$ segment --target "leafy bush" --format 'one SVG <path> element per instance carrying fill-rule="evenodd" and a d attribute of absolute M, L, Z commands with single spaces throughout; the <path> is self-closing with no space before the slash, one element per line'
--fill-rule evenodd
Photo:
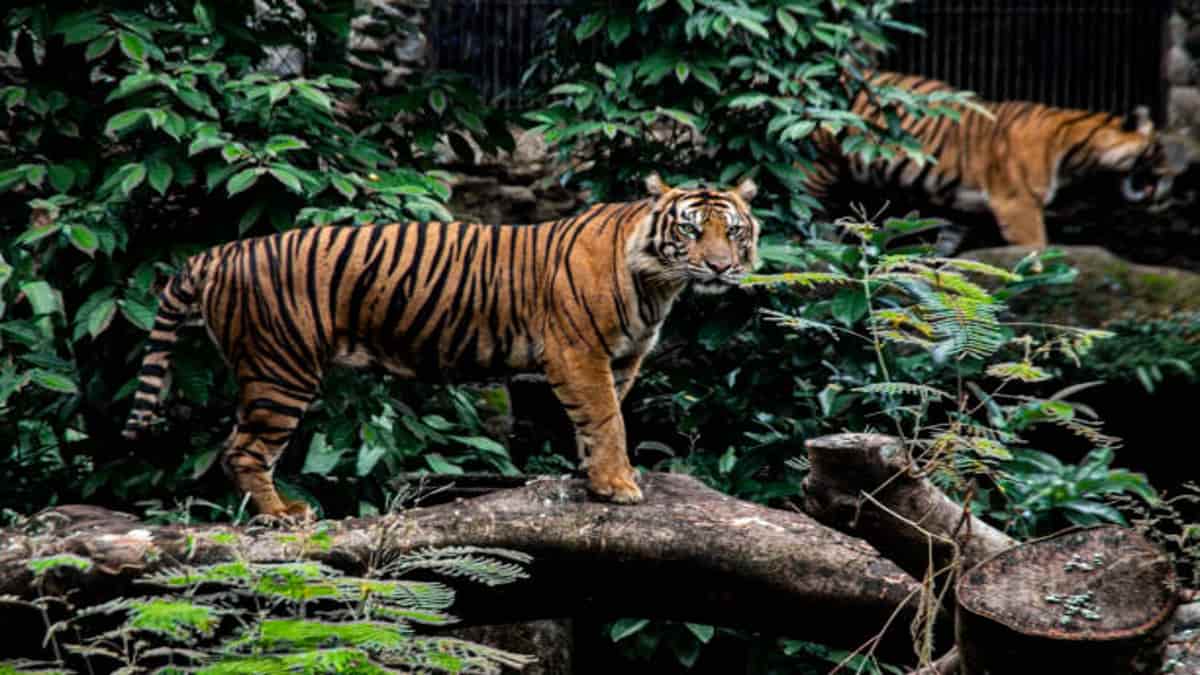
<path fill-rule="evenodd" d="M 110 2 L 10 3 L 0 30 L 0 49 L 12 62 L 0 72 L 0 207 L 0 336 L 5 354 L 0 366 L 0 436 L 7 447 L 5 506 L 26 510 L 47 504 L 46 483 L 57 484 L 60 496 L 129 498 L 176 492 L 209 466 L 226 434 L 233 405 L 229 378 L 202 334 L 185 340 L 176 360 L 173 441 L 158 441 L 180 449 L 156 465 L 145 456 L 126 457 L 115 434 L 127 409 L 143 339 L 153 320 L 156 286 L 185 256 L 219 242 L 309 224 L 449 218 L 444 203 L 450 191 L 432 163 L 439 137 L 468 130 L 485 150 L 511 145 L 502 114 L 482 104 L 462 75 L 433 72 L 395 92 L 383 87 L 368 63 L 346 58 L 355 4 L 350 0 L 262 4 L 171 0 L 150 4 L 116 0 Z M 421 412 L 388 405 L 395 387 L 346 379 L 326 388 L 325 410 L 309 416 L 309 426 L 326 429 L 353 401 L 360 404 L 331 436 L 357 454 L 341 472 L 368 477 L 376 466 L 430 466 L 397 447 L 456 446 L 488 466 L 508 468 L 502 451 L 453 411 L 465 409 L 457 400 Z M 319 444 L 309 465 L 333 472 L 337 467 Z M 441 424 L 431 414 L 450 415 Z"/>

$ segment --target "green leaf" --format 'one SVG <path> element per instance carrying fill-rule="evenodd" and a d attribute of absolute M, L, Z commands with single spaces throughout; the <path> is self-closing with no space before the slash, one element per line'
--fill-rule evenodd
<path fill-rule="evenodd" d="M 112 299 L 108 299 L 100 304 L 92 310 L 87 319 L 87 332 L 94 338 L 98 336 L 106 330 L 111 324 L 117 310 L 117 305 L 116 301 Z"/>
<path fill-rule="evenodd" d="M 35 315 L 42 316 L 56 313 L 63 314 L 62 298 L 60 293 L 44 281 L 35 281 L 21 284 L 20 291 L 30 303 Z"/>
<path fill-rule="evenodd" d="M 155 307 L 144 304 L 127 297 L 118 303 L 122 313 L 132 324 L 145 331 L 149 331 L 153 326 L 155 319 Z"/>
<path fill-rule="evenodd" d="M 794 36 L 798 28 L 798 24 L 796 20 L 786 9 L 781 7 L 776 10 L 776 18 L 778 22 L 788 36 Z"/>
<path fill-rule="evenodd" d="M 199 25 L 207 32 L 212 32 L 214 27 L 212 21 L 210 13 L 204 3 L 197 1 L 193 8 L 193 15 Z"/>
<path fill-rule="evenodd" d="M 852 326 L 864 317 L 868 310 L 867 296 L 861 287 L 840 289 L 832 300 L 831 311 L 835 319 L 847 326 Z"/>
<path fill-rule="evenodd" d="M 64 44 L 69 45 L 81 44 L 92 40 L 100 36 L 109 30 L 107 26 L 94 19 L 77 23 L 62 31 L 64 38 Z"/>
<path fill-rule="evenodd" d="M 612 45 L 620 45 L 629 35 L 632 29 L 631 13 L 615 13 L 608 19 L 608 36 L 609 40 Z"/>
<path fill-rule="evenodd" d="M 424 457 L 426 463 L 429 468 L 436 473 L 440 474 L 461 475 L 465 473 L 462 468 L 449 462 L 439 453 L 427 453 Z"/>
<path fill-rule="evenodd" d="M 607 19 L 607 15 L 600 12 L 593 12 L 585 17 L 585 19 L 575 28 L 574 35 L 577 41 L 581 43 L 591 37 L 603 27 Z"/>
<path fill-rule="evenodd" d="M 733 447 L 730 447 L 722 456 L 718 463 L 718 470 L 723 474 L 729 474 L 737 463 L 737 455 Z"/>
<path fill-rule="evenodd" d="M 35 242 L 57 232 L 61 229 L 61 224 L 56 221 L 51 221 L 32 226 L 16 239 L 16 244 L 26 244 Z"/>
<path fill-rule="evenodd" d="M 340 176 L 335 175 L 331 179 L 331 183 L 337 191 L 341 193 L 348 201 L 352 201 L 355 197 L 357 193 L 357 188 L 351 182 Z"/>
<path fill-rule="evenodd" d="M 727 102 L 728 107 L 733 108 L 743 108 L 747 109 L 752 108 L 759 107 L 768 100 L 768 96 L 760 93 L 750 93 L 738 95 L 734 97 Z"/>
<path fill-rule="evenodd" d="M 291 135 L 275 135 L 270 138 L 265 145 L 265 149 L 271 153 L 277 154 L 293 150 L 308 148 L 308 144 L 298 137 Z"/>
<path fill-rule="evenodd" d="M 336 448 L 329 446 L 325 433 L 318 433 L 313 436 L 301 473 L 310 473 L 324 475 L 332 473 L 345 453 L 345 448 Z"/>
<path fill-rule="evenodd" d="M 370 445 L 364 444 L 359 450 L 356 462 L 356 475 L 360 477 L 370 474 L 375 467 L 387 452 L 387 447 L 380 445 Z"/>
<path fill-rule="evenodd" d="M 145 116 L 146 111 L 140 108 L 126 111 L 115 115 L 108 120 L 105 129 L 105 134 L 115 138 L 118 133 L 134 125 Z"/>
<path fill-rule="evenodd" d="M 113 34 L 106 34 L 96 39 L 89 43 L 85 51 L 85 59 L 90 62 L 102 57 L 110 51 L 116 43 L 116 36 Z"/>
<path fill-rule="evenodd" d="M 715 633 L 715 628 L 710 625 L 689 623 L 685 623 L 686 628 L 702 643 L 706 644 L 711 640 Z"/>
<path fill-rule="evenodd" d="M 153 73 L 146 71 L 139 71 L 123 78 L 116 89 L 105 98 L 106 102 L 112 102 L 124 98 L 153 86 L 159 83 L 158 77 Z"/>
<path fill-rule="evenodd" d="M 73 246 L 90 256 L 97 250 L 99 243 L 97 236 L 88 227 L 81 225 L 71 225 L 66 228 L 67 236 Z"/>
<path fill-rule="evenodd" d="M 188 153 L 189 157 L 200 153 L 212 148 L 226 146 L 226 140 L 219 136 L 215 135 L 210 135 L 206 136 L 199 136 L 192 141 L 188 148 Z"/>
<path fill-rule="evenodd" d="M 240 171 L 229 179 L 227 186 L 228 195 L 233 196 L 244 191 L 254 185 L 258 178 L 265 170 L 261 168 L 253 168 Z"/>
<path fill-rule="evenodd" d="M 151 161 L 149 172 L 149 181 L 151 186 L 161 195 L 165 195 L 174 175 L 174 170 L 170 165 L 159 159 L 155 159 Z"/>
<path fill-rule="evenodd" d="M 74 394 L 78 393 L 78 386 L 69 377 L 56 373 L 41 369 L 36 369 L 30 373 L 32 382 L 48 390 L 60 393 Z"/>
<path fill-rule="evenodd" d="M 500 443 L 490 438 L 484 437 L 478 437 L 451 435 L 447 437 L 469 447 L 475 448 L 484 452 L 505 457 L 509 456 L 508 450 Z"/>
<path fill-rule="evenodd" d="M 48 175 L 50 180 L 50 184 L 59 192 L 65 193 L 71 188 L 75 180 L 75 170 L 64 164 L 53 164 L 48 167 Z"/>
<path fill-rule="evenodd" d="M 45 165 L 29 165 L 26 171 L 25 178 L 26 182 L 40 188 L 46 175 L 47 171 Z"/>
<path fill-rule="evenodd" d="M 143 61 L 147 50 L 146 44 L 141 37 L 131 32 L 123 31 L 119 31 L 118 38 L 121 49 L 130 59 L 137 61 Z"/>
<path fill-rule="evenodd" d="M 439 89 L 433 89 L 429 95 L 429 103 L 431 108 L 438 114 L 442 114 L 445 109 L 447 104 L 447 100 L 444 92 Z"/>
<path fill-rule="evenodd" d="M 649 619 L 639 619 L 626 618 L 619 619 L 613 623 L 610 629 L 610 637 L 613 642 L 618 642 L 640 631 L 649 624 Z"/>
<path fill-rule="evenodd" d="M 688 64 L 681 61 L 675 65 L 675 71 L 677 78 L 680 83 L 684 83 L 688 78 L 690 71 Z"/>
<path fill-rule="evenodd" d="M 281 82 L 270 85 L 269 92 L 269 100 L 272 105 L 285 98 L 291 93 L 292 87 L 290 83 L 285 82 Z"/>
<path fill-rule="evenodd" d="M 303 189 L 300 180 L 290 173 L 277 167 L 281 165 L 273 165 L 269 170 L 270 174 L 276 178 L 281 183 L 290 190 L 298 194 L 303 194 Z"/>
<path fill-rule="evenodd" d="M 122 192 L 127 196 L 143 182 L 147 175 L 147 170 L 145 165 L 141 163 L 126 165 L 130 167 L 121 183 Z"/>
<path fill-rule="evenodd" d="M 318 107 L 327 112 L 331 111 L 333 106 L 330 98 L 322 92 L 308 84 L 302 83 L 297 83 L 294 88 L 297 93 L 303 98 L 314 104 Z"/>

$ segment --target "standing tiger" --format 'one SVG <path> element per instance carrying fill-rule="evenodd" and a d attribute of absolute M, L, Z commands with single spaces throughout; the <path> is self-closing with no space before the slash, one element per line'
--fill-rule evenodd
<path fill-rule="evenodd" d="M 333 363 L 360 367 L 375 364 L 402 377 L 429 379 L 475 379 L 521 372 L 544 373 L 571 420 L 593 493 L 621 504 L 642 500 L 628 456 L 620 406 L 675 299 L 689 282 L 698 292 L 717 293 L 730 289 L 756 261 L 759 225 L 747 206 L 757 189 L 748 178 L 731 191 L 671 188 L 653 174 L 645 181 L 652 196 L 639 202 L 599 204 L 574 217 L 533 225 L 486 225 L 455 222 L 309 228 L 225 244 L 192 256 L 164 288 L 141 368 L 138 387 L 124 434 L 131 439 L 153 421 L 169 377 L 170 357 L 181 325 L 204 325 L 236 376 L 240 391 L 235 427 L 220 460 L 240 491 L 249 494 L 259 512 L 275 516 L 307 514 L 307 504 L 284 502 L 274 487 L 272 471 L 307 408 L 317 396 L 322 376 Z"/>
<path fill-rule="evenodd" d="M 1027 102 L 975 102 L 992 116 L 961 105 L 957 122 L 946 116 L 917 118 L 900 113 L 900 125 L 920 142 L 924 152 L 936 161 L 921 164 L 902 154 L 890 159 L 880 158 L 868 163 L 842 153 L 839 138 L 821 129 L 814 137 L 819 159 L 805 173 L 806 190 L 818 200 L 828 199 L 832 187 L 841 181 L 917 192 L 933 204 L 964 212 L 989 212 L 993 215 L 1006 242 L 1042 249 L 1048 244 L 1043 210 L 1066 183 L 1103 170 L 1122 173 L 1121 192 L 1126 201 L 1140 202 L 1165 196 L 1181 167 L 1169 167 L 1167 153 L 1144 106 L 1124 119 L 1110 114 L 1058 108 Z M 872 85 L 900 88 L 923 94 L 955 90 L 942 81 L 879 71 L 868 76 Z M 887 126 L 887 120 L 874 98 L 861 90 L 853 101 L 851 109 L 870 123 Z"/>

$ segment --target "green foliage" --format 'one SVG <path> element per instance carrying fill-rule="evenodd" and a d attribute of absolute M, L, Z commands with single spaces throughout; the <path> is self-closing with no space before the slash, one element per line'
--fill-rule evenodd
<path fill-rule="evenodd" d="M 992 519 L 1004 524 L 1013 535 L 1022 538 L 1056 531 L 1070 525 L 1087 526 L 1105 523 L 1129 524 L 1120 511 L 1105 499 L 1110 495 L 1131 495 L 1139 497 L 1147 504 L 1157 503 L 1158 497 L 1143 475 L 1110 467 L 1115 455 L 1111 447 L 1092 451 L 1079 465 L 1067 465 L 1048 453 L 1027 449 L 1014 450 L 1012 459 L 1002 464 L 1004 474 L 997 482 L 997 489 L 1003 493 L 1005 508 L 989 514 Z"/>
<path fill-rule="evenodd" d="M 119 665 L 138 671 L 168 666 L 171 672 L 218 673 L 269 672 L 342 672 L 365 673 L 411 671 L 453 673 L 500 673 L 503 666 L 516 667 L 531 662 L 527 657 L 451 638 L 420 636 L 418 626 L 444 626 L 458 621 L 447 612 L 454 601 L 454 591 L 443 583 L 402 579 L 397 576 L 419 569 L 491 584 L 509 583 L 527 577 L 522 566 L 531 562 L 527 555 L 499 549 L 472 548 L 420 552 L 401 556 L 363 577 L 347 576 L 319 562 L 301 561 L 271 564 L 250 563 L 243 560 L 173 570 L 144 580 L 167 594 L 144 598 L 121 598 L 82 610 L 48 628 L 47 639 L 59 653 L 71 654 L 54 665 L 101 672 Z"/>
<path fill-rule="evenodd" d="M 589 147 L 598 161 L 574 177 L 604 198 L 621 196 L 649 170 L 659 170 L 669 180 L 692 178 L 732 183 L 741 176 L 755 172 L 764 193 L 755 209 L 775 227 L 794 232 L 792 223 L 809 218 L 817 203 L 800 192 L 800 166 L 808 166 L 815 155 L 813 142 L 819 132 L 834 134 L 846 151 L 867 157 L 907 155 L 922 160 L 919 143 L 899 130 L 899 109 L 919 117 L 956 114 L 949 102 L 964 100 L 959 94 L 922 95 L 882 86 L 873 93 L 887 111 L 887 125 L 877 125 L 849 112 L 850 103 L 865 87 L 863 71 L 874 53 L 887 47 L 889 31 L 916 29 L 891 18 L 895 2 L 738 0 L 734 2 L 641 0 L 633 13 L 624 5 L 582 1 L 566 7 L 550 31 L 550 47 L 537 66 L 552 84 L 542 105 L 526 116 L 565 152 Z"/>
<path fill-rule="evenodd" d="M 1102 379 L 1118 382 L 1136 381 L 1151 395 L 1164 381 L 1172 380 L 1187 384 L 1197 383 L 1200 370 L 1200 312 L 1179 312 L 1167 317 L 1152 319 L 1119 319 L 1105 326 L 1114 336 L 1100 344 L 1077 368 L 1080 377 Z"/>
<path fill-rule="evenodd" d="M 177 493 L 211 466 L 232 414 L 230 378 L 202 333 L 185 339 L 179 350 L 172 407 L 178 451 L 157 467 L 112 451 L 132 393 L 143 340 L 153 321 L 157 287 L 187 255 L 217 243 L 302 225 L 447 218 L 448 185 L 433 163 L 439 140 L 463 151 L 465 133 L 484 151 L 511 146 L 503 114 L 484 104 L 463 75 L 433 71 L 399 88 L 385 87 L 370 63 L 348 57 L 351 23 L 361 12 L 352 1 L 280 3 L 215 3 L 204 0 L 170 0 L 149 5 L 124 0 L 72 2 L 9 2 L 0 29 L 0 51 L 9 63 L 0 82 L 0 242 L 0 438 L 4 443 L 5 505 L 25 511 L 46 505 L 48 482 L 62 498 L 130 498 Z M 326 455 L 309 466 L 318 473 L 341 473 L 367 478 L 366 494 L 379 495 L 376 467 L 450 471 L 473 462 L 512 472 L 505 448 L 483 435 L 477 417 L 459 419 L 460 401 L 430 410 L 395 406 L 396 386 L 377 380 L 369 385 L 337 383 L 325 388 L 326 406 L 309 423 L 319 429 L 359 401 L 376 401 L 323 439 L 349 458 L 345 467 Z M 443 460 L 417 458 L 435 445 Z M 389 31 L 414 29 L 393 17 Z"/>

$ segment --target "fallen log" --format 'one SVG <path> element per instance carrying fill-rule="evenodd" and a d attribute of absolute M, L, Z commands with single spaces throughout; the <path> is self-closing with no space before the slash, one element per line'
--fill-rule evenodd
<path fill-rule="evenodd" d="M 236 528 L 226 525 L 148 525 L 129 515 L 87 506 L 61 506 L 38 515 L 32 524 L 41 531 L 4 531 L 0 536 L 0 594 L 30 600 L 42 594 L 69 595 L 77 605 L 143 591 L 131 586 L 137 579 L 180 564 L 200 565 L 238 558 L 254 563 L 314 559 L 349 574 L 361 575 L 391 555 L 428 548 L 467 545 L 516 549 L 535 556 L 528 580 L 491 589 L 456 583 L 455 614 L 474 624 L 496 624 L 566 616 L 658 618 L 741 627 L 794 635 L 837 646 L 856 647 L 872 637 L 893 617 L 879 654 L 900 659 L 912 655 L 908 631 L 919 587 L 909 576 L 865 543 L 831 530 L 801 513 L 771 509 L 725 496 L 687 476 L 650 473 L 641 478 L 648 500 L 639 506 L 619 506 L 590 500 L 580 479 L 541 479 L 522 487 L 469 499 L 372 518 L 320 523 L 286 531 L 262 527 Z M 59 568 L 35 580 L 30 560 L 67 552 L 95 563 L 88 569 Z M 324 530 L 322 547 L 306 544 L 318 527 Z"/>

